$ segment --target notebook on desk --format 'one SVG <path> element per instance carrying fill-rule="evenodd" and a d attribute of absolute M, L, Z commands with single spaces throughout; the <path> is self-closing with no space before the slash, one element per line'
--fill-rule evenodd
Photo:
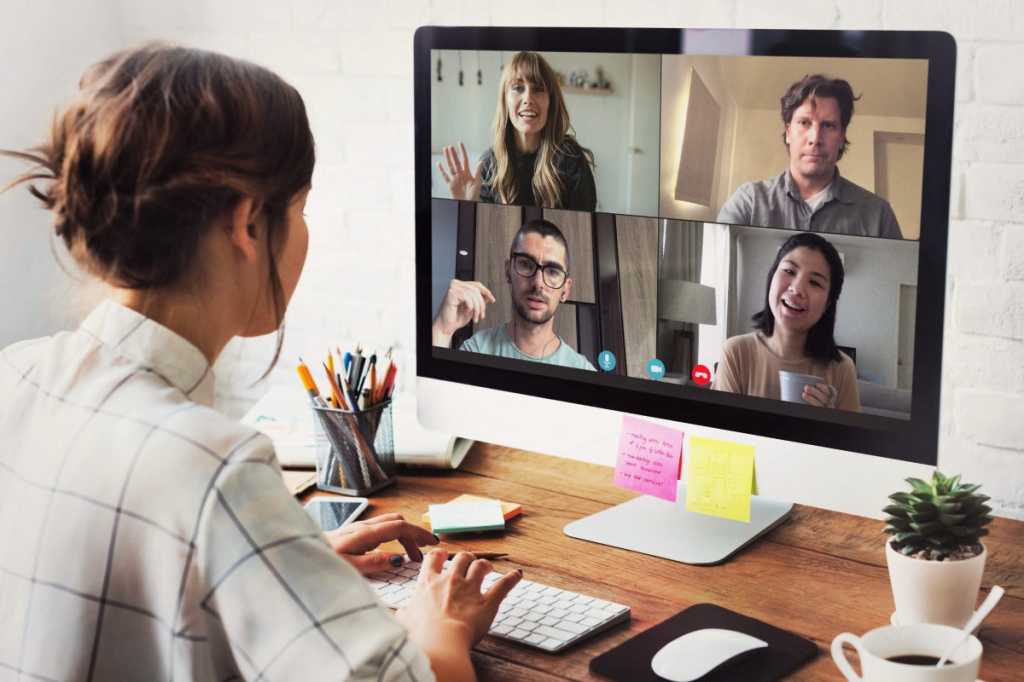
<path fill-rule="evenodd" d="M 278 460 L 283 468 L 304 469 L 315 469 L 315 443 L 317 432 L 308 397 L 303 391 L 301 385 L 273 386 L 242 418 L 242 423 L 261 431 L 273 441 Z M 413 466 L 454 469 L 459 466 L 473 444 L 472 440 L 433 432 L 421 427 L 416 416 L 415 396 L 397 393 L 394 397 L 394 418 L 395 458 L 397 463 Z"/>

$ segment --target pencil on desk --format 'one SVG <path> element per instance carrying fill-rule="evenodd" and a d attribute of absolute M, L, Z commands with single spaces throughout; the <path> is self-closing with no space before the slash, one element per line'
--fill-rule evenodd
<path fill-rule="evenodd" d="M 297 370 L 300 380 L 310 396 L 311 400 L 316 404 L 321 405 L 325 404 L 323 400 L 308 368 L 300 357 Z"/>
<path fill-rule="evenodd" d="M 328 382 L 331 388 L 334 401 L 338 409 L 345 409 L 341 391 L 335 380 L 334 375 L 327 364 L 324 364 L 324 368 L 328 378 Z"/>
<path fill-rule="evenodd" d="M 387 376 L 384 381 L 382 391 L 382 399 L 389 399 L 391 395 L 397 371 L 397 363 L 392 362 L 389 368 Z"/>
<path fill-rule="evenodd" d="M 377 383 L 377 375 L 375 363 L 376 363 L 376 356 L 372 356 L 369 374 L 370 386 L 370 403 L 376 403 Z"/>

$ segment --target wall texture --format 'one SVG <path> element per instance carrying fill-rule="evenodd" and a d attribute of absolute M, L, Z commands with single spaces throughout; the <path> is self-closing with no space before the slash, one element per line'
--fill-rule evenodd
<path fill-rule="evenodd" d="M 959 46 L 945 353 L 939 462 L 943 469 L 983 483 L 1003 514 L 1024 517 L 1024 339 L 1024 79 L 1024 6 L 1015 0 L 639 0 L 607 2 L 527 0 L 515 4 L 490 0 L 392 0 L 376 3 L 347 0 L 305 0 L 246 2 L 239 0 L 127 0 L 69 12 L 64 3 L 41 1 L 6 4 L 4 13 L 78 18 L 86 31 L 70 20 L 62 33 L 4 22 L 3 36 L 30 35 L 41 73 L 60 74 L 60 82 L 40 80 L 33 92 L 35 105 L 17 112 L 36 123 L 64 83 L 72 83 L 96 50 L 78 45 L 110 42 L 110 49 L 159 37 L 249 58 L 274 68 L 298 87 L 308 103 L 318 142 L 319 162 L 307 213 L 312 228 L 311 255 L 290 312 L 283 361 L 269 381 L 294 381 L 291 362 L 298 353 L 321 354 L 328 344 L 360 342 L 371 347 L 394 346 L 403 363 L 398 385 L 409 391 L 414 386 L 413 347 L 412 34 L 417 25 L 549 25 L 935 29 L 952 32 Z M 218 365 L 222 405 L 239 412 L 263 388 L 251 385 L 269 361 L 272 339 L 231 344 Z M 7 246 L 43 231 L 49 217 L 0 203 L 5 283 L 29 266 L 13 261 Z M 5 340 L 45 333 L 33 316 L 4 322 Z M 19 49 L 18 69 L 28 68 Z M 102 21 L 111 12 L 112 29 Z"/>

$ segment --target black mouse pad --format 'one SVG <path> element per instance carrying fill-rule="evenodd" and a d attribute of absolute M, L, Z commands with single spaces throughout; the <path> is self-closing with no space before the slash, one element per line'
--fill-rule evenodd
<path fill-rule="evenodd" d="M 663 678 L 654 673 L 650 665 L 652 658 L 666 644 L 685 633 L 706 628 L 719 628 L 739 631 L 767 642 L 769 646 L 738 657 L 700 678 L 701 682 L 767 682 L 783 678 L 817 655 L 818 651 L 814 643 L 789 632 L 709 603 L 692 606 L 590 661 L 590 672 L 618 680 L 662 682 Z"/>

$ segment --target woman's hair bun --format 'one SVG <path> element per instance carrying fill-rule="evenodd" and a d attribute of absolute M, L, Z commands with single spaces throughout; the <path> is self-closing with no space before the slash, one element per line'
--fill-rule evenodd
<path fill-rule="evenodd" d="M 45 143 L 27 152 L 5 152 L 36 164 L 7 187 L 27 183 L 32 194 L 54 213 L 54 230 L 81 265 L 115 285 L 141 289 L 169 286 L 184 278 L 194 266 L 201 237 L 215 220 L 247 195 L 265 210 L 275 246 L 280 244 L 285 207 L 293 197 L 310 184 L 314 162 L 314 145 L 303 101 L 296 90 L 264 67 L 215 53 L 161 44 L 149 44 L 116 54 L 90 67 L 81 78 L 79 94 L 55 120 Z"/>

